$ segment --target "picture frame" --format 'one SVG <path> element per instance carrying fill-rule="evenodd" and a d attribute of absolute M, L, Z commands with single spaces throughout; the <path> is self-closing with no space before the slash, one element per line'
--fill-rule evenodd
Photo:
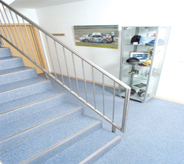
<path fill-rule="evenodd" d="M 139 59 L 140 62 L 143 62 L 149 60 L 149 53 L 147 52 L 130 52 L 130 56 L 131 58 L 135 58 Z"/>
<path fill-rule="evenodd" d="M 119 34 L 118 25 L 75 25 L 73 29 L 74 29 L 75 45 L 77 46 L 96 47 L 101 48 L 105 48 L 118 49 Z"/>

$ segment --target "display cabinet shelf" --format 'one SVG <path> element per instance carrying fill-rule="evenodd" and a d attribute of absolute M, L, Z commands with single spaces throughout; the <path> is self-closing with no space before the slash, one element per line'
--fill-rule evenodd
<path fill-rule="evenodd" d="M 131 46 L 140 46 L 149 47 L 153 47 L 153 45 L 140 45 L 142 44 L 138 45 L 140 44 L 136 45 L 137 44 L 133 45 L 135 44 L 126 44 L 124 45 Z"/>

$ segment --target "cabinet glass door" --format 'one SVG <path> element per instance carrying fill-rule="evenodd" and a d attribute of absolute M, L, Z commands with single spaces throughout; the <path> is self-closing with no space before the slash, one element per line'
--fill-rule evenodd
<path fill-rule="evenodd" d="M 164 60 L 165 52 L 167 47 L 170 31 L 170 27 L 159 27 L 158 30 L 156 37 L 156 43 L 154 49 L 154 54 L 151 66 L 149 81 L 149 84 L 146 91 L 145 100 L 146 101 L 155 96 L 156 94 L 157 89 L 159 81 L 161 74 L 161 72 Z"/>

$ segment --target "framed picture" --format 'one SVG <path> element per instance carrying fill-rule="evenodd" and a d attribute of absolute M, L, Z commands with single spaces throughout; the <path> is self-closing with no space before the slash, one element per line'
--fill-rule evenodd
<path fill-rule="evenodd" d="M 118 49 L 118 40 L 119 38 L 118 25 L 87 25 L 85 26 L 74 26 L 75 40 L 76 46 L 83 46 L 94 47 L 107 48 Z"/>
<path fill-rule="evenodd" d="M 130 52 L 130 57 L 139 59 L 141 63 L 142 62 L 149 60 L 149 53 L 147 52 Z"/>

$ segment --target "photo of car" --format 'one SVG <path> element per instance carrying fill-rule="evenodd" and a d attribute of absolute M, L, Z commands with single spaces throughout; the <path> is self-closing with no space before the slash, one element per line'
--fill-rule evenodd
<path fill-rule="evenodd" d="M 74 37 L 76 46 L 95 47 L 101 48 L 105 48 L 118 49 L 119 36 L 118 25 L 77 25 L 73 27 L 74 31 Z"/>
<path fill-rule="evenodd" d="M 112 38 L 110 34 L 106 34 L 98 32 L 94 32 L 92 33 L 83 35 L 79 38 L 80 42 L 88 42 L 103 43 L 110 43 L 112 42 Z"/>

